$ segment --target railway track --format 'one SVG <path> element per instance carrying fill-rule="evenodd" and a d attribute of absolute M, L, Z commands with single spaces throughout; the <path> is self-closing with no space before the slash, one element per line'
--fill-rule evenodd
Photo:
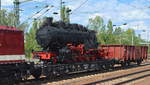
<path fill-rule="evenodd" d="M 146 61 L 145 63 L 140 66 L 134 65 L 136 64 L 123 68 L 119 66 L 115 67 L 116 68 L 108 71 L 103 70 L 105 71 L 100 71 L 90 72 L 74 74 L 63 76 L 58 76 L 57 78 L 53 79 L 50 80 L 45 78 L 46 77 L 43 77 L 38 80 L 32 79 L 31 77 L 31 79 L 18 84 L 19 85 L 119 85 L 126 84 L 131 85 L 129 84 L 133 85 L 136 84 L 136 85 L 139 83 L 137 82 L 142 83 L 144 83 L 141 81 L 145 80 L 142 78 L 149 78 L 150 80 L 149 76 L 150 78 L 150 61 Z"/>

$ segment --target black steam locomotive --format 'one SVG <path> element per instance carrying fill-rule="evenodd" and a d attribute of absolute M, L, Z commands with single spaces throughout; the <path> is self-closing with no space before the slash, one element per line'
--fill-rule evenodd
<path fill-rule="evenodd" d="M 51 18 L 46 18 L 46 19 L 43 24 L 37 31 L 36 35 L 36 39 L 38 43 L 44 50 L 51 51 L 58 51 L 58 50 L 63 48 L 65 47 L 67 43 L 71 43 L 75 46 L 76 45 L 83 44 L 85 45 L 85 49 L 90 49 L 99 47 L 98 46 L 98 45 L 96 37 L 96 32 L 88 29 L 85 27 L 81 25 L 77 24 L 72 24 L 61 22 L 62 21 L 57 22 L 53 22 L 53 19 Z"/>

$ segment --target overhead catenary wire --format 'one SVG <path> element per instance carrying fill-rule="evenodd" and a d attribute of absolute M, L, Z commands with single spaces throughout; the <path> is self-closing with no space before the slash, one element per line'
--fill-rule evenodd
<path fill-rule="evenodd" d="M 20 4 L 31 1 L 33 0 L 22 0 L 24 1 L 17 0 L 13 0 L 14 6 L 14 13 L 16 22 L 14 22 L 14 26 L 17 27 L 20 23 Z"/>
<path fill-rule="evenodd" d="M 30 20 L 30 19 L 36 19 L 36 20 L 38 19 L 50 10 L 50 8 L 52 8 L 53 6 L 46 6 L 35 13 L 33 15 L 27 18 L 26 20 L 23 21 L 21 24 L 23 24 L 29 21 L 28 20 Z M 39 13 L 41 13 L 39 16 L 37 16 Z M 34 18 L 34 16 L 37 16 L 36 18 Z M 25 29 L 27 32 L 28 28 L 27 29 Z M 44 11 L 45 10 L 45 11 Z M 41 13 L 42 12 L 42 13 Z"/>
<path fill-rule="evenodd" d="M 36 9 L 43 8 L 43 6 L 39 6 L 38 5 L 34 6 L 29 6 L 19 10 L 23 10 L 24 12 L 24 9 Z M 46 3 L 46 5 L 47 5 L 47 4 Z"/>
<path fill-rule="evenodd" d="M 46 10 L 42 13 L 36 18 L 35 17 L 36 21 L 38 19 L 49 11 L 51 9 L 48 9 Z"/>
<path fill-rule="evenodd" d="M 45 5 L 44 8 L 43 8 L 35 13 L 36 14 L 31 17 L 31 18 L 35 16 L 44 10 L 44 9 L 49 7 L 49 5 Z M 51 5 L 51 7 L 52 7 L 52 6 Z"/>
<path fill-rule="evenodd" d="M 89 1 L 87 0 L 86 0 L 82 3 L 69 14 L 71 14 L 80 8 L 87 2 Z"/>
<path fill-rule="evenodd" d="M 138 7 L 136 4 L 134 5 L 130 3 L 128 3 L 126 4 L 134 8 L 142 10 L 145 9 L 150 8 L 150 6 L 146 6 L 142 5 L 144 7 Z M 146 0 L 146 1 L 150 1 L 150 0 Z M 119 1 L 121 0 L 117 0 Z"/>
<path fill-rule="evenodd" d="M 43 6 L 45 7 L 41 9 L 32 15 L 27 18 L 27 19 L 22 22 L 24 23 L 28 21 L 28 20 L 33 18 L 35 16 L 40 13 L 45 9 L 49 7 L 50 6 L 45 5 L 47 6 Z M 52 5 L 51 7 L 53 7 Z"/>

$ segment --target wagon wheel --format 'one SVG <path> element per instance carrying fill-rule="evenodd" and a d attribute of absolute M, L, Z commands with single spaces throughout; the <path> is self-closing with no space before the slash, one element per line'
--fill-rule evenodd
<path fill-rule="evenodd" d="M 138 66 L 139 65 L 143 62 L 141 61 L 143 60 L 139 59 L 136 61 Z"/>
<path fill-rule="evenodd" d="M 110 65 L 110 68 L 113 69 L 114 69 L 114 67 L 115 63 L 113 61 Z"/>
<path fill-rule="evenodd" d="M 121 62 L 121 66 L 124 67 L 126 67 L 127 63 L 128 62 L 123 61 L 125 62 Z"/>
<path fill-rule="evenodd" d="M 127 60 L 127 65 L 130 66 L 131 64 L 130 59 L 128 62 Z"/>
<path fill-rule="evenodd" d="M 98 62 L 98 67 L 97 67 L 99 71 L 103 69 L 103 65 L 99 63 Z"/>
<path fill-rule="evenodd" d="M 42 71 L 41 68 L 35 68 L 32 72 L 32 74 L 35 79 L 39 79 L 41 75 Z"/>
<path fill-rule="evenodd" d="M 14 77 L 16 81 L 15 82 L 17 83 L 21 81 L 22 80 L 22 76 L 21 71 L 17 71 L 14 73 Z"/>
<path fill-rule="evenodd" d="M 16 82 L 15 78 L 14 80 L 14 75 L 12 74 L 5 80 L 7 81 L 3 80 L 5 81 L 4 84 L 5 85 L 5 84 L 8 85 L 14 85 Z M 2 83 L 2 85 L 3 85 L 3 84 Z"/>
<path fill-rule="evenodd" d="M 56 74 L 55 76 L 52 72 L 51 74 L 47 75 L 46 76 L 47 79 L 51 79 L 51 80 L 56 78 Z"/>
<path fill-rule="evenodd" d="M 14 85 L 16 82 L 14 78 L 13 77 L 15 76 L 10 76 L 8 79 L 8 83 L 7 81 L 6 85 Z M 5 84 L 4 83 L 4 85 L 5 85 Z"/>
<path fill-rule="evenodd" d="M 33 75 L 35 79 L 39 79 L 41 75 L 39 72 L 34 73 L 31 75 Z"/>
<path fill-rule="evenodd" d="M 12 73 L 8 73 L 9 76 L 8 77 L 4 77 L 3 80 L 0 81 L 0 85 L 13 85 L 17 84 L 17 82 L 14 74 L 15 74 L 13 71 Z"/>
<path fill-rule="evenodd" d="M 106 70 L 110 69 L 110 64 L 108 63 L 106 63 L 102 65 L 102 67 L 105 71 Z"/>

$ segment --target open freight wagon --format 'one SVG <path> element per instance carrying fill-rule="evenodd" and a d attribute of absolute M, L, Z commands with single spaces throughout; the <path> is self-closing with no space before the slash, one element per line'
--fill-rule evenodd
<path fill-rule="evenodd" d="M 120 64 L 124 66 L 129 65 L 130 65 L 131 62 L 136 62 L 138 65 L 141 64 L 142 61 L 146 59 L 147 59 L 148 53 L 148 46 L 140 46 L 124 45 L 101 45 L 100 49 L 104 52 L 101 52 L 101 56 L 105 58 L 105 59 L 114 60 L 116 64 Z"/>

